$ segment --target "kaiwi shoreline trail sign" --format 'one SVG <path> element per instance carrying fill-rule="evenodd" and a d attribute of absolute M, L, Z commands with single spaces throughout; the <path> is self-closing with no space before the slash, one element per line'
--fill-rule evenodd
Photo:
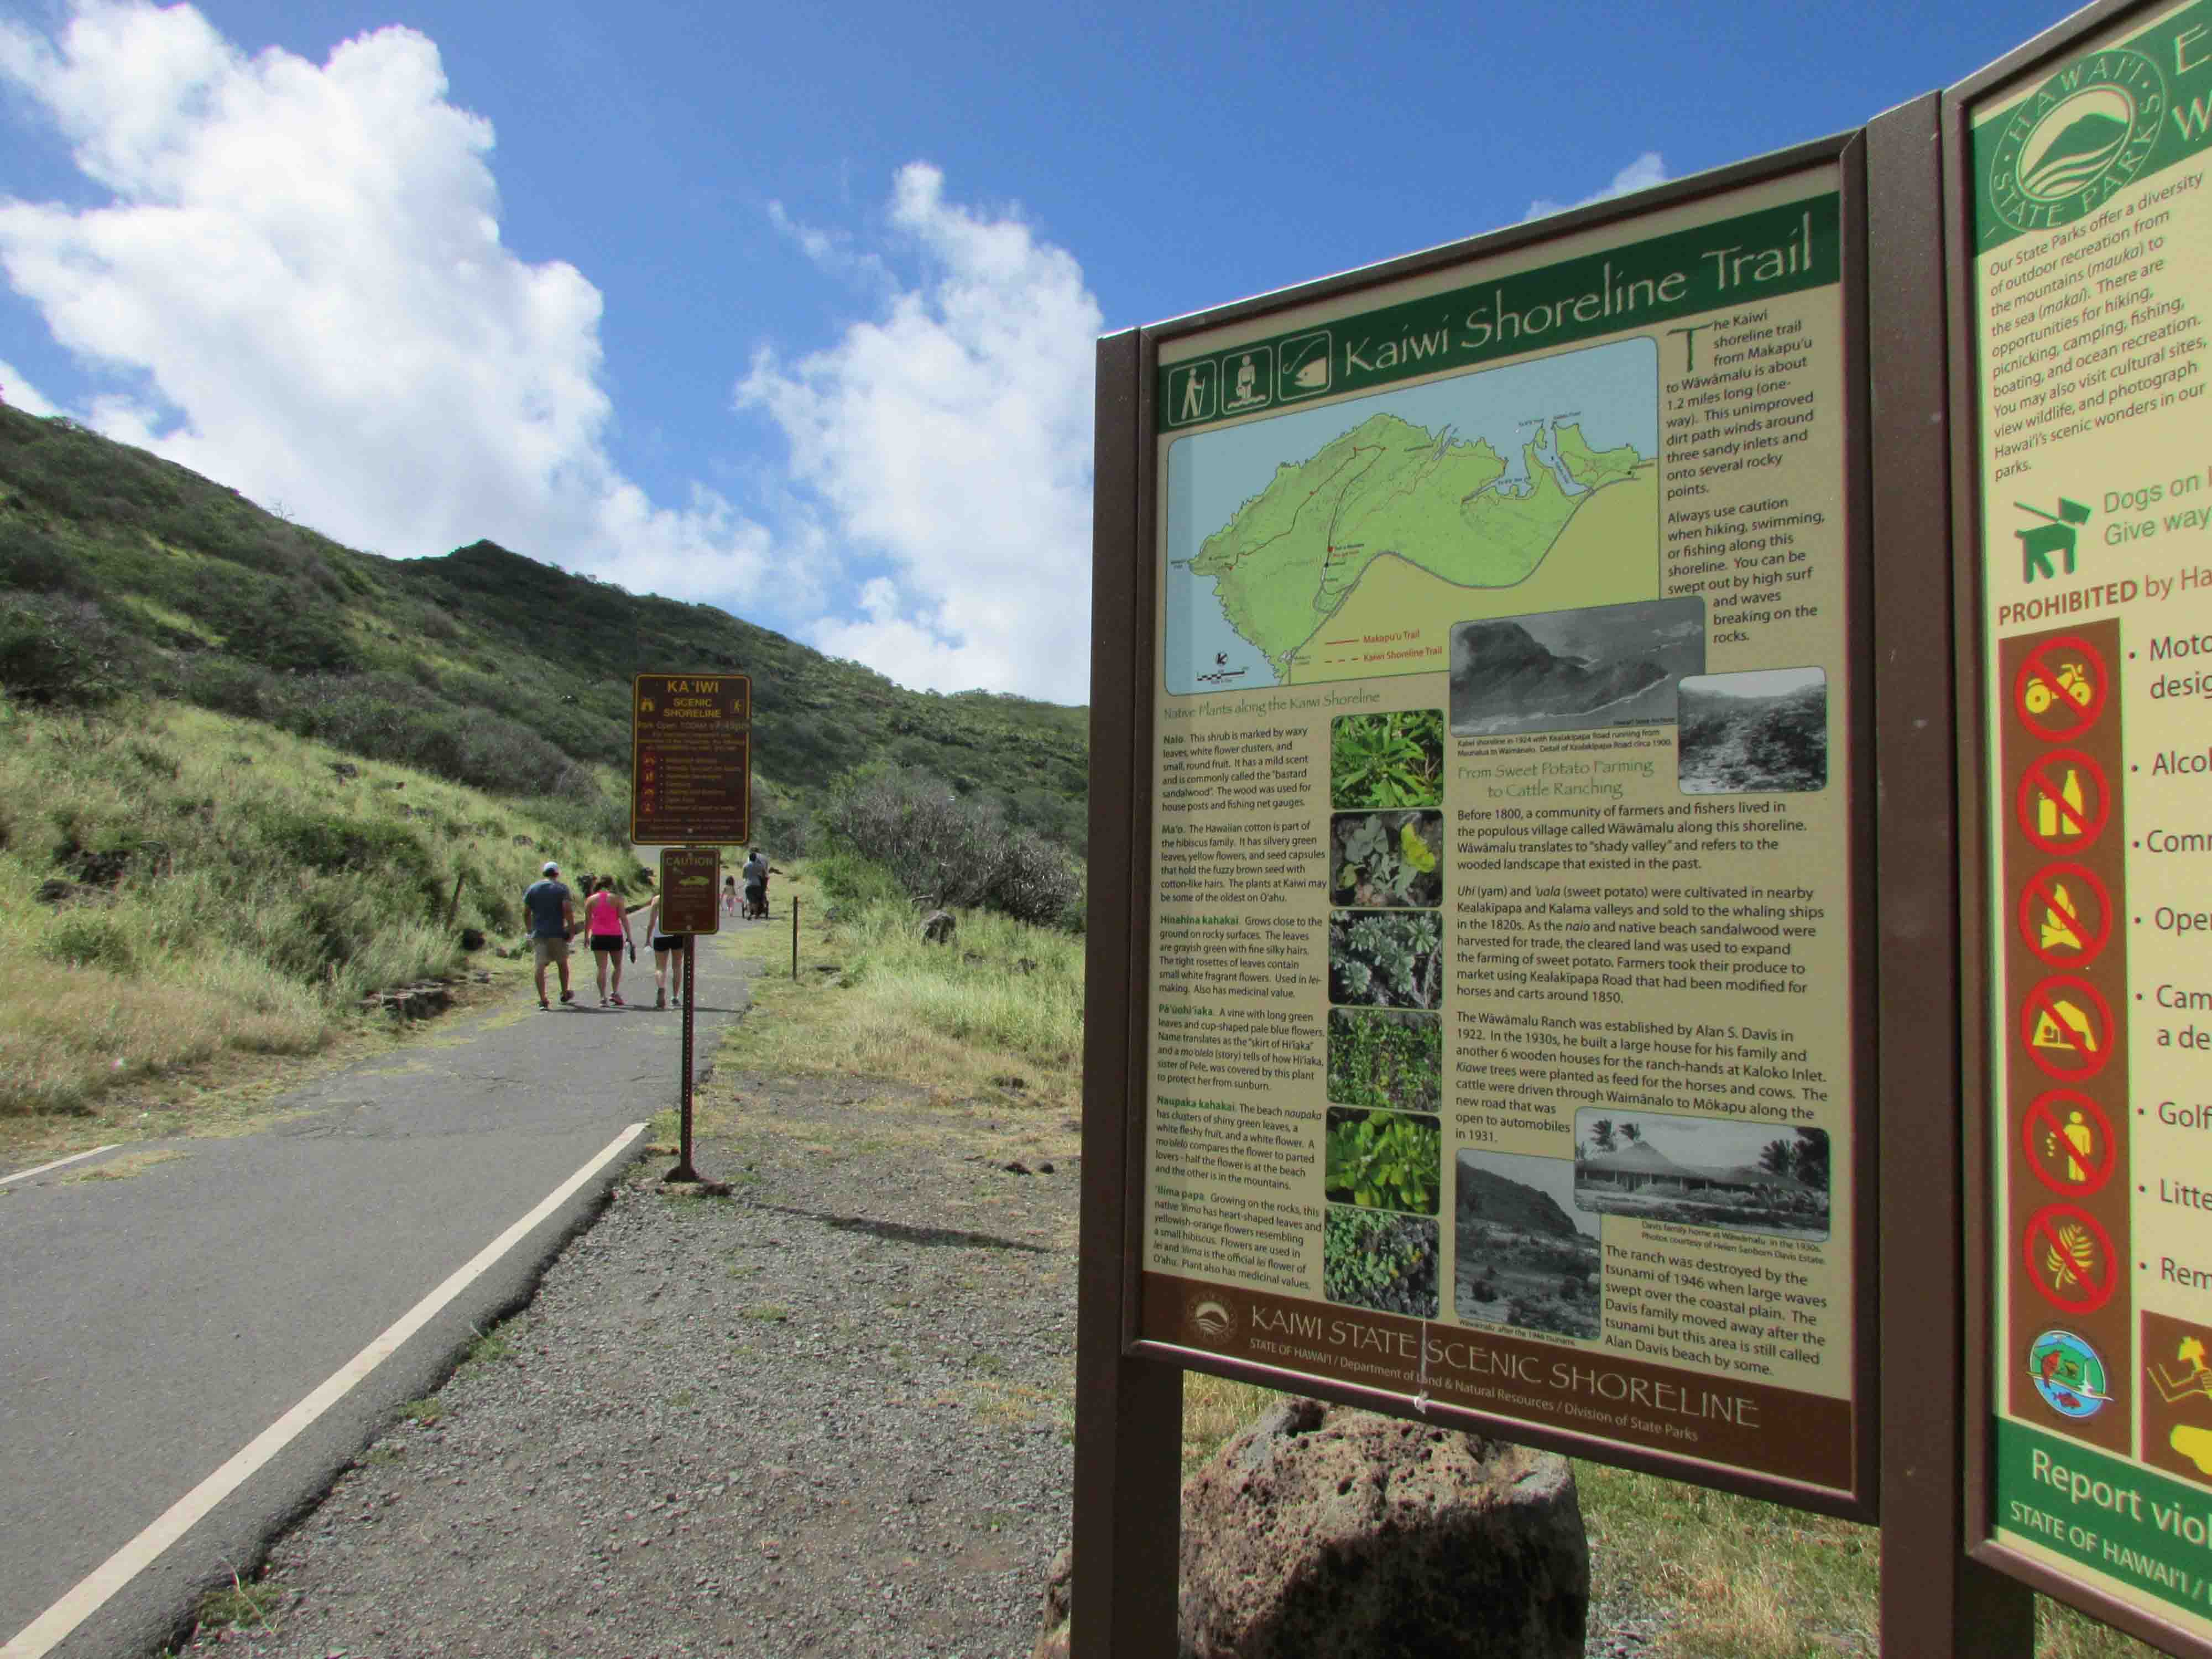
<path fill-rule="evenodd" d="M 2033 1584 L 2179 1654 L 2212 1653 L 2212 961 L 2204 949 L 2212 636 L 2212 469 L 2200 396 L 2212 302 L 2212 3 L 2094 6 L 1972 79 L 1836 137 L 1609 204 L 1102 340 L 1098 384 L 1090 961 L 1073 1638 L 1082 1659 L 1164 1651 L 1174 1638 L 1179 1374 L 1201 1369 L 1882 1524 L 1886 1652 L 2018 1653 L 2030 1644 Z"/>

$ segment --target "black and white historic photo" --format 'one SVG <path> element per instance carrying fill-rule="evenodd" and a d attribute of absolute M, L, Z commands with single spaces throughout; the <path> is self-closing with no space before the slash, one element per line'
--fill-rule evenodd
<path fill-rule="evenodd" d="M 1455 737 L 1480 737 L 1667 722 L 1675 719 L 1677 685 L 1685 676 L 1702 674 L 1705 665 L 1704 601 L 1693 596 L 1551 611 L 1516 617 L 1460 623 L 1452 629 L 1449 657 L 1449 725 Z"/>
<path fill-rule="evenodd" d="M 1679 685 L 1679 778 L 1683 793 L 1804 792 L 1822 789 L 1827 781 L 1828 717 L 1826 674 L 1820 668 L 1789 668 L 1686 678 Z"/>
<path fill-rule="evenodd" d="M 1811 1240 L 1826 1239 L 1830 1231 L 1830 1139 L 1825 1130 L 1766 1121 L 1616 1112 L 1586 1107 L 1577 1113 L 1573 1192 L 1576 1207 L 1590 1212 Z"/>
<path fill-rule="evenodd" d="M 1456 1153 L 1455 1205 L 1455 1251 L 1454 1310 L 1459 1319 L 1592 1340 L 1600 1334 L 1601 1255 L 1598 1218 L 1578 1211 L 1574 1203 L 1575 1168 L 1567 1159 L 1464 1150 Z"/>

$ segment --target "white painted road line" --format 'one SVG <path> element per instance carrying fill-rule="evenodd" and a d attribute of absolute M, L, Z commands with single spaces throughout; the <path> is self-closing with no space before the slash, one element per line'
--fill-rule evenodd
<path fill-rule="evenodd" d="M 58 1159 L 0 1178 L 0 1186 L 22 1180 L 90 1158 L 115 1148 L 116 1144 L 110 1144 Z"/>
<path fill-rule="evenodd" d="M 177 1502 L 0 1649 L 0 1659 L 40 1659 L 364 1378 L 638 1137 L 648 1126 L 635 1123 L 307 1395 Z"/>

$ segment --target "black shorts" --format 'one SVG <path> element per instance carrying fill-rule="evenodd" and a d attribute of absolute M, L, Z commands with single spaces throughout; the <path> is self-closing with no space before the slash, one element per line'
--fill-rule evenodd
<path fill-rule="evenodd" d="M 590 937 L 590 946 L 595 952 L 620 952 L 625 943 L 623 937 L 618 934 L 594 934 Z"/>
<path fill-rule="evenodd" d="M 652 939 L 652 949 L 656 952 L 665 952 L 678 951 L 682 948 L 683 936 L 656 935 Z"/>

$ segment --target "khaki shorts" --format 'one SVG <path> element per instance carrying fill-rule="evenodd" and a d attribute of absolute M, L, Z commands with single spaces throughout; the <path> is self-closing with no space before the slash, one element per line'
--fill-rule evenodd
<path fill-rule="evenodd" d="M 568 941 L 563 938 L 538 936 L 532 939 L 534 965 L 539 969 L 553 963 L 567 962 L 569 952 Z"/>

